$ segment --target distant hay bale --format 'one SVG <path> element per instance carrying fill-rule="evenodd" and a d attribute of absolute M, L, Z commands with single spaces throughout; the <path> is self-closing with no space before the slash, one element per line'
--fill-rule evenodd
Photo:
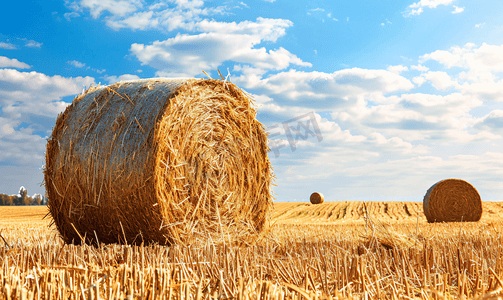
<path fill-rule="evenodd" d="M 428 222 L 457 222 L 461 221 L 474 222 L 479 221 L 482 215 L 482 204 L 480 196 L 476 189 L 469 183 L 463 180 L 457 179 L 447 179 L 438 182 L 429 188 L 423 200 L 423 209 Z"/>
<path fill-rule="evenodd" d="M 237 240 L 245 243 L 255 237 L 265 228 L 272 204 L 271 188 L 272 170 L 268 156 L 267 135 L 262 124 L 257 121 L 252 99 L 232 83 L 218 80 L 186 79 L 164 79 L 158 78 L 115 83 L 109 86 L 92 87 L 74 99 L 73 103 L 58 117 L 47 147 L 44 177 L 49 200 L 48 206 L 54 223 L 65 242 L 80 244 L 83 238 L 89 243 L 143 243 L 157 242 L 161 244 L 188 243 L 198 240 Z"/>
<path fill-rule="evenodd" d="M 310 198 L 310 202 L 313 204 L 320 204 L 324 202 L 324 195 L 321 193 L 315 192 L 311 194 Z"/>

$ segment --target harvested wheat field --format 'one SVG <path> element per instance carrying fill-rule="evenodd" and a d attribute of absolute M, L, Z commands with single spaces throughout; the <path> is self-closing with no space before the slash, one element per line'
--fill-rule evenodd
<path fill-rule="evenodd" d="M 41 227 L 49 225 L 49 219 L 43 219 L 48 213 L 48 208 L 45 206 L 0 206 L 0 226 L 18 226 L 22 225 L 41 226 Z"/>
<path fill-rule="evenodd" d="M 296 224 L 321 224 L 337 222 L 343 223 L 352 222 L 365 223 L 364 204 L 360 201 L 341 201 L 339 202 L 327 202 L 316 205 L 306 202 L 276 202 L 272 219 L 279 224 L 287 224 L 291 223 Z M 390 223 L 416 223 L 419 214 L 419 220 L 426 222 L 427 219 L 423 212 L 423 202 L 396 202 L 366 202 L 367 209 L 370 215 L 383 221 Z M 483 215 L 481 221 L 488 221 L 503 215 L 503 202 L 483 202 Z"/>
<path fill-rule="evenodd" d="M 307 203 L 275 203 L 271 229 L 261 238 L 250 244 L 235 245 L 207 242 L 181 246 L 101 244 L 97 246 L 65 244 L 55 229 L 47 227 L 50 220 L 40 220 L 48 212 L 46 207 L 0 207 L 0 299 L 439 299 L 500 299 L 503 295 L 503 248 L 502 243 L 503 223 L 497 218 L 503 211 L 503 203 L 483 202 L 484 214 L 480 222 L 460 223 L 428 223 L 421 210 L 421 202 L 366 202 L 369 219 L 365 217 L 365 205 L 361 202 L 326 202 L 318 205 Z"/>

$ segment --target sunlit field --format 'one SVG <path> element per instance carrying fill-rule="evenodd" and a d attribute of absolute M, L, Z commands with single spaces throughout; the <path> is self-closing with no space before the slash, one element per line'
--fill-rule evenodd
<path fill-rule="evenodd" d="M 116 245 L 86 246 L 64 245 L 53 228 L 49 228 L 50 218 L 42 219 L 47 213 L 47 207 L 0 207 L 0 284 L 0 299 L 316 299 L 497 299 L 502 296 L 503 276 L 501 235 L 503 224 L 498 218 L 503 206 L 495 202 L 485 202 L 483 219 L 476 223 L 428 224 L 422 212 L 422 204 L 413 202 L 368 202 L 365 207 L 362 202 L 330 202 L 317 205 L 306 203 L 276 203 L 269 230 L 252 245 L 201 244 L 166 247 L 155 245 L 138 246 Z"/>

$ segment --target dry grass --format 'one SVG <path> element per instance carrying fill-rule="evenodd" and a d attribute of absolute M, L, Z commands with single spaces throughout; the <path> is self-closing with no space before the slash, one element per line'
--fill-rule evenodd
<path fill-rule="evenodd" d="M 64 245 L 55 232 L 25 219 L 22 226 L 8 225 L 6 220 L 0 225 L 1 235 L 7 241 L 0 246 L 0 299 L 98 299 L 133 299 L 316 299 L 329 298 L 346 299 L 497 299 L 502 296 L 503 254 L 502 237 L 503 223 L 495 218 L 486 218 L 477 223 L 429 223 L 424 219 L 414 222 L 384 222 L 369 210 L 372 222 L 343 219 L 322 225 L 306 224 L 283 221 L 275 226 L 269 234 L 254 245 L 240 247 L 214 243 L 195 243 L 189 246 L 140 246 L 112 245 L 88 246 Z M 274 220 L 288 214 L 288 205 L 296 212 L 299 204 L 279 204 Z M 312 215 L 308 208 L 337 206 L 331 202 L 318 205 L 305 204 L 305 215 Z M 501 213 L 501 207 L 492 202 L 486 204 L 496 214 Z M 399 215 L 393 202 L 388 202 L 388 213 Z M 19 218 L 12 216 L 14 222 L 19 222 Z M 354 203 L 346 204 L 346 211 Z"/>

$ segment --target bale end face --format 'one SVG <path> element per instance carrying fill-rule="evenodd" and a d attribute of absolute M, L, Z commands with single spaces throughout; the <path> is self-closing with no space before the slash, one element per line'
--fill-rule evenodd
<path fill-rule="evenodd" d="M 457 179 L 447 179 L 438 182 L 429 188 L 423 200 L 423 207 L 425 215 L 429 223 L 436 222 L 476 222 L 480 220 L 482 215 L 482 204 L 480 196 L 476 189 L 469 183 L 463 180 Z"/>
<path fill-rule="evenodd" d="M 320 204 L 324 202 L 324 195 L 321 193 L 315 192 L 311 194 L 310 198 L 310 202 L 313 204 Z"/>

